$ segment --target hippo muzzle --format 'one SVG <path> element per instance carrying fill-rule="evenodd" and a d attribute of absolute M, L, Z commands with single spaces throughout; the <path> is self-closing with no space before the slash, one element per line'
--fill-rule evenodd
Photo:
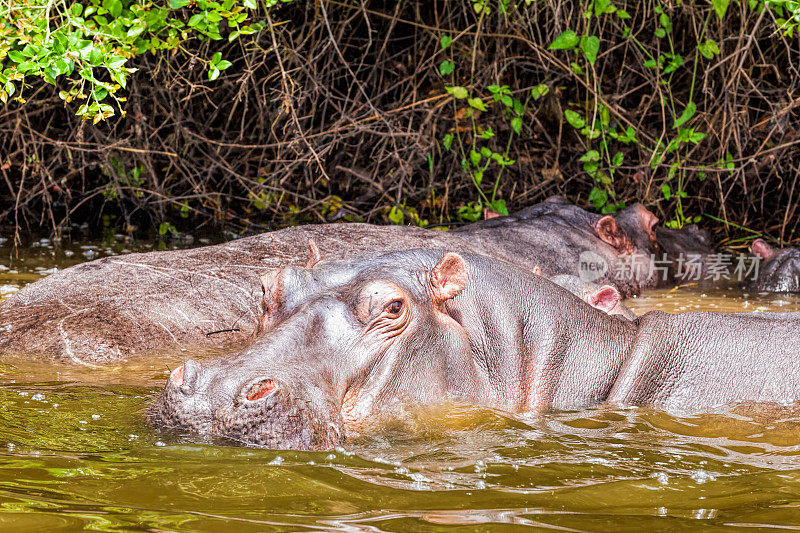
<path fill-rule="evenodd" d="M 225 370 L 214 366 L 205 367 L 194 361 L 190 360 L 172 372 L 163 391 L 154 401 L 148 413 L 149 420 L 156 427 L 210 437 L 222 437 L 240 444 L 278 449 L 313 450 L 333 448 L 341 442 L 340 422 L 321 415 L 311 402 L 291 393 L 287 385 L 271 377 L 257 376 L 251 379 L 232 379 Z"/>

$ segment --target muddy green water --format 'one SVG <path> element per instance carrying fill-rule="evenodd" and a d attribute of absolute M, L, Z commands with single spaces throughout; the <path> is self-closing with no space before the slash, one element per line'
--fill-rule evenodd
<path fill-rule="evenodd" d="M 523 526 L 564 531 L 755 530 L 761 528 L 800 529 L 800 411 L 746 412 L 684 416 L 643 409 L 616 411 L 601 408 L 525 417 L 455 406 L 411 414 L 381 435 L 324 454 L 241 448 L 158 434 L 143 424 L 142 411 L 182 356 L 179 352 L 152 364 L 139 363 L 93 370 L 9 360 L 0 361 L 0 531 L 51 531 L 85 529 L 104 531 L 436 531 L 514 530 Z M 743 295 L 740 291 L 690 288 L 653 292 L 628 302 L 638 314 L 649 310 L 800 311 L 799 297 Z M 53 269 L 129 249 L 124 246 L 74 245 L 56 253 L 46 242 L 11 257 L 8 249 L 0 247 L 0 299 Z"/>

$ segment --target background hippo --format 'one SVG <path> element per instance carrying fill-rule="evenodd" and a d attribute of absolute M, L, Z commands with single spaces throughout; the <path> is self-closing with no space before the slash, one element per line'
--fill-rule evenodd
<path fill-rule="evenodd" d="M 746 288 L 751 291 L 764 292 L 779 292 L 800 293 L 800 248 L 789 248 L 777 249 L 769 245 L 762 239 L 756 239 L 751 246 L 752 253 L 762 259 L 757 279 L 748 281 Z"/>
<path fill-rule="evenodd" d="M 321 264 L 314 268 L 287 267 L 269 272 L 262 278 L 264 295 L 263 331 L 243 352 L 198 364 L 193 360 L 174 370 L 150 411 L 150 420 L 159 427 L 177 428 L 272 448 L 326 449 L 360 433 L 375 431 L 382 419 L 407 406 L 455 400 L 510 411 L 581 408 L 604 402 L 701 411 L 742 402 L 794 402 L 800 399 L 800 313 L 717 314 L 700 312 L 672 315 L 653 311 L 634 321 L 614 319 L 549 281 L 508 263 L 476 255 L 429 250 L 416 250 Z"/>
<path fill-rule="evenodd" d="M 85 364 L 103 363 L 162 350 L 242 346 L 256 327 L 258 315 L 259 272 L 287 264 L 305 264 L 308 258 L 307 241 L 314 239 L 325 258 L 338 259 L 369 251 L 420 248 L 443 248 L 484 254 L 524 266 L 541 265 L 547 274 L 576 273 L 580 253 L 590 251 L 607 263 L 608 269 L 598 282 L 617 284 L 624 296 L 637 292 L 641 283 L 635 279 L 615 279 L 620 253 L 638 252 L 609 216 L 593 215 L 558 198 L 522 211 L 519 216 L 505 217 L 456 232 L 431 231 L 418 228 L 361 224 L 298 226 L 222 244 L 185 251 L 154 252 L 106 258 L 65 269 L 28 286 L 0 304 L 0 354 L 21 353 Z"/>

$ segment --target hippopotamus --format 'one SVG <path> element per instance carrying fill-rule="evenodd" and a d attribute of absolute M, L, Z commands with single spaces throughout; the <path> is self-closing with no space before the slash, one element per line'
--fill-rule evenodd
<path fill-rule="evenodd" d="M 751 252 L 762 260 L 756 279 L 746 280 L 745 289 L 758 292 L 771 292 L 800 293 L 800 249 L 796 248 L 775 249 L 762 239 L 756 239 L 751 245 Z"/>
<path fill-rule="evenodd" d="M 594 283 L 585 281 L 578 276 L 563 274 L 550 277 L 551 281 L 569 291 L 583 300 L 590 305 L 610 315 L 630 320 L 634 320 L 637 316 L 622 302 L 622 298 L 619 292 L 614 286 L 608 285 L 601 285 Z"/>
<path fill-rule="evenodd" d="M 455 401 L 513 412 L 536 412 L 549 409 L 578 409 L 600 404 L 649 406 L 674 411 L 710 411 L 741 402 L 796 402 L 800 397 L 800 313 L 725 314 L 694 312 L 672 315 L 654 310 L 632 321 L 609 316 L 543 277 L 504 261 L 474 254 L 430 249 L 417 249 L 321 263 L 312 268 L 289 266 L 269 271 L 262 278 L 262 317 L 252 343 L 240 352 L 200 362 L 190 359 L 171 373 L 164 388 L 150 408 L 147 416 L 155 426 L 226 438 L 239 443 L 272 448 L 325 449 L 345 443 L 349 438 L 379 431 L 384 421 L 414 406 Z"/>
<path fill-rule="evenodd" d="M 259 271 L 288 264 L 303 265 L 320 251 L 329 259 L 339 259 L 376 250 L 399 250 L 415 248 L 448 248 L 456 251 L 488 255 L 527 268 L 539 264 L 548 276 L 577 273 L 582 253 L 589 253 L 604 269 L 592 282 L 615 285 L 626 298 L 652 282 L 650 277 L 621 276 L 616 266 L 628 254 L 648 262 L 649 252 L 641 252 L 621 230 L 612 216 L 593 215 L 556 197 L 508 217 L 501 217 L 451 232 L 426 230 L 421 228 L 359 224 L 336 224 L 299 226 L 191 250 L 140 253 L 105 258 L 67 268 L 31 284 L 0 304 L 0 354 L 14 353 L 87 365 L 113 362 L 180 349 L 242 348 L 256 329 L 258 318 Z M 316 243 L 308 253 L 307 241 Z"/>
<path fill-rule="evenodd" d="M 560 197 L 554 197 L 507 216 L 495 217 L 460 228 L 453 232 L 464 236 L 471 242 L 489 247 L 500 241 L 513 258 L 532 248 L 540 248 L 550 251 L 547 255 L 542 254 L 538 265 L 546 278 L 561 274 L 580 275 L 586 281 L 614 284 L 625 297 L 637 294 L 643 288 L 657 286 L 658 280 L 651 261 L 654 241 L 637 240 L 638 236 L 651 230 L 658 219 L 638 203 L 621 212 L 616 216 L 590 213 Z M 596 275 L 581 270 L 587 260 L 600 266 Z M 631 214 L 648 213 L 651 217 L 636 217 Z M 627 229 L 621 228 L 623 219 Z"/>

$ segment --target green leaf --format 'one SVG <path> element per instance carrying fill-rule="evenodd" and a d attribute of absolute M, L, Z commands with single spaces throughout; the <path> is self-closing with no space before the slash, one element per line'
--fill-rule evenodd
<path fill-rule="evenodd" d="M 671 187 L 666 183 L 662 185 L 661 189 L 663 197 L 668 200 L 672 197 Z"/>
<path fill-rule="evenodd" d="M 548 49 L 553 50 L 567 49 L 567 50 L 575 48 L 578 44 L 580 39 L 573 30 L 567 30 L 562 33 L 549 45 Z"/>
<path fill-rule="evenodd" d="M 106 59 L 106 67 L 112 70 L 118 69 L 124 65 L 127 60 L 128 59 L 123 57 L 117 56 L 112 56 Z"/>
<path fill-rule="evenodd" d="M 480 98 L 476 97 L 474 98 L 469 98 L 467 101 L 470 106 L 481 111 L 486 111 L 487 109 L 484 103 Z"/>
<path fill-rule="evenodd" d="M 445 60 L 440 63 L 439 67 L 439 71 L 442 76 L 447 76 L 453 73 L 455 66 L 454 62 L 449 60 Z"/>
<path fill-rule="evenodd" d="M 679 118 L 676 119 L 673 124 L 673 129 L 678 128 L 692 118 L 696 111 L 696 104 L 692 101 L 688 103 L 688 104 Z"/>
<path fill-rule="evenodd" d="M 103 0 L 102 6 L 107 9 L 110 15 L 115 18 L 119 17 L 121 15 L 123 7 L 120 0 Z"/>
<path fill-rule="evenodd" d="M 26 58 L 24 57 L 22 53 L 16 50 L 11 50 L 13 51 L 9 51 L 7 55 L 10 59 L 16 63 L 21 63 L 25 62 Z"/>
<path fill-rule="evenodd" d="M 230 61 L 226 60 L 221 60 L 216 64 L 216 68 L 220 70 L 224 70 L 230 67 L 232 64 Z"/>
<path fill-rule="evenodd" d="M 630 19 L 631 17 L 627 12 L 627 11 L 621 9 L 617 9 L 616 12 L 617 17 L 621 19 Z"/>
<path fill-rule="evenodd" d="M 441 49 L 444 50 L 446 49 L 451 45 L 452 41 L 452 37 L 445 35 L 440 40 Z"/>
<path fill-rule="evenodd" d="M 564 111 L 564 113 L 566 119 L 569 124 L 578 129 L 582 128 L 586 125 L 585 120 L 576 112 L 568 109 Z"/>
<path fill-rule="evenodd" d="M 254 0 L 243 0 L 243 4 L 246 8 L 255 10 L 258 6 L 256 1 Z"/>
<path fill-rule="evenodd" d="M 453 134 L 449 133 L 444 136 L 443 141 L 443 146 L 446 150 L 450 150 L 452 142 L 454 137 Z"/>
<path fill-rule="evenodd" d="M 590 36 L 581 38 L 580 43 L 580 47 L 584 54 L 588 62 L 592 65 L 594 65 L 599 49 L 600 42 L 598 36 Z"/>
<path fill-rule="evenodd" d="M 666 31 L 662 28 L 657 28 L 655 31 L 656 38 L 657 37 L 662 38 L 666 36 Z"/>
<path fill-rule="evenodd" d="M 455 98 L 459 99 L 463 99 L 468 97 L 468 91 L 464 87 L 458 86 L 451 87 L 447 87 L 445 88 L 448 93 L 452 94 Z"/>
<path fill-rule="evenodd" d="M 128 30 L 126 34 L 128 38 L 134 39 L 144 32 L 147 27 L 143 24 L 139 24 L 132 27 Z"/>
<path fill-rule="evenodd" d="M 208 72 L 208 77 L 209 81 L 213 81 L 217 79 L 218 78 L 220 74 L 220 70 L 218 69 L 214 66 L 211 66 Z"/>
<path fill-rule="evenodd" d="M 501 199 L 496 199 L 489 204 L 492 209 L 496 212 L 504 216 L 508 216 L 508 212 L 505 200 Z"/>
<path fill-rule="evenodd" d="M 730 0 L 710 0 L 718 17 L 721 21 L 723 19 L 726 13 Z"/>
<path fill-rule="evenodd" d="M 510 125 L 513 131 L 518 135 L 521 133 L 522 125 L 522 120 L 521 118 L 517 116 L 518 117 L 513 117 L 510 121 Z"/>
<path fill-rule="evenodd" d="M 475 166 L 479 165 L 480 162 L 482 157 L 480 153 L 476 150 L 472 149 L 469 154 L 470 162 Z"/>
<path fill-rule="evenodd" d="M 589 197 L 589 201 L 594 205 L 595 209 L 599 210 L 606 204 L 608 200 L 607 193 L 603 190 L 595 186 L 590 193 Z"/>
<path fill-rule="evenodd" d="M 101 50 L 96 47 L 92 47 L 91 51 L 89 52 L 87 60 L 93 66 L 98 66 L 103 64 L 104 56 Z"/>
<path fill-rule="evenodd" d="M 589 151 L 580 158 L 579 157 L 579 162 L 595 162 L 600 160 L 600 153 L 596 150 L 589 150 Z"/>
<path fill-rule="evenodd" d="M 190 4 L 192 0 L 169 0 L 169 7 L 174 10 L 182 8 Z"/>
<path fill-rule="evenodd" d="M 614 167 L 618 167 L 623 163 L 624 157 L 623 153 L 621 152 L 616 152 L 612 159 L 612 164 Z"/>
<path fill-rule="evenodd" d="M 402 225 L 404 222 L 404 215 L 403 211 L 396 206 L 393 206 L 389 212 L 388 217 L 391 222 L 397 225 Z"/>
<path fill-rule="evenodd" d="M 549 87 L 545 84 L 539 84 L 531 89 L 531 94 L 535 102 L 539 100 L 538 99 L 545 95 L 549 92 Z"/>
<path fill-rule="evenodd" d="M 698 46 L 698 50 L 702 55 L 708 59 L 712 59 L 716 55 L 720 53 L 717 43 L 711 39 L 706 39 L 706 41 Z"/>

